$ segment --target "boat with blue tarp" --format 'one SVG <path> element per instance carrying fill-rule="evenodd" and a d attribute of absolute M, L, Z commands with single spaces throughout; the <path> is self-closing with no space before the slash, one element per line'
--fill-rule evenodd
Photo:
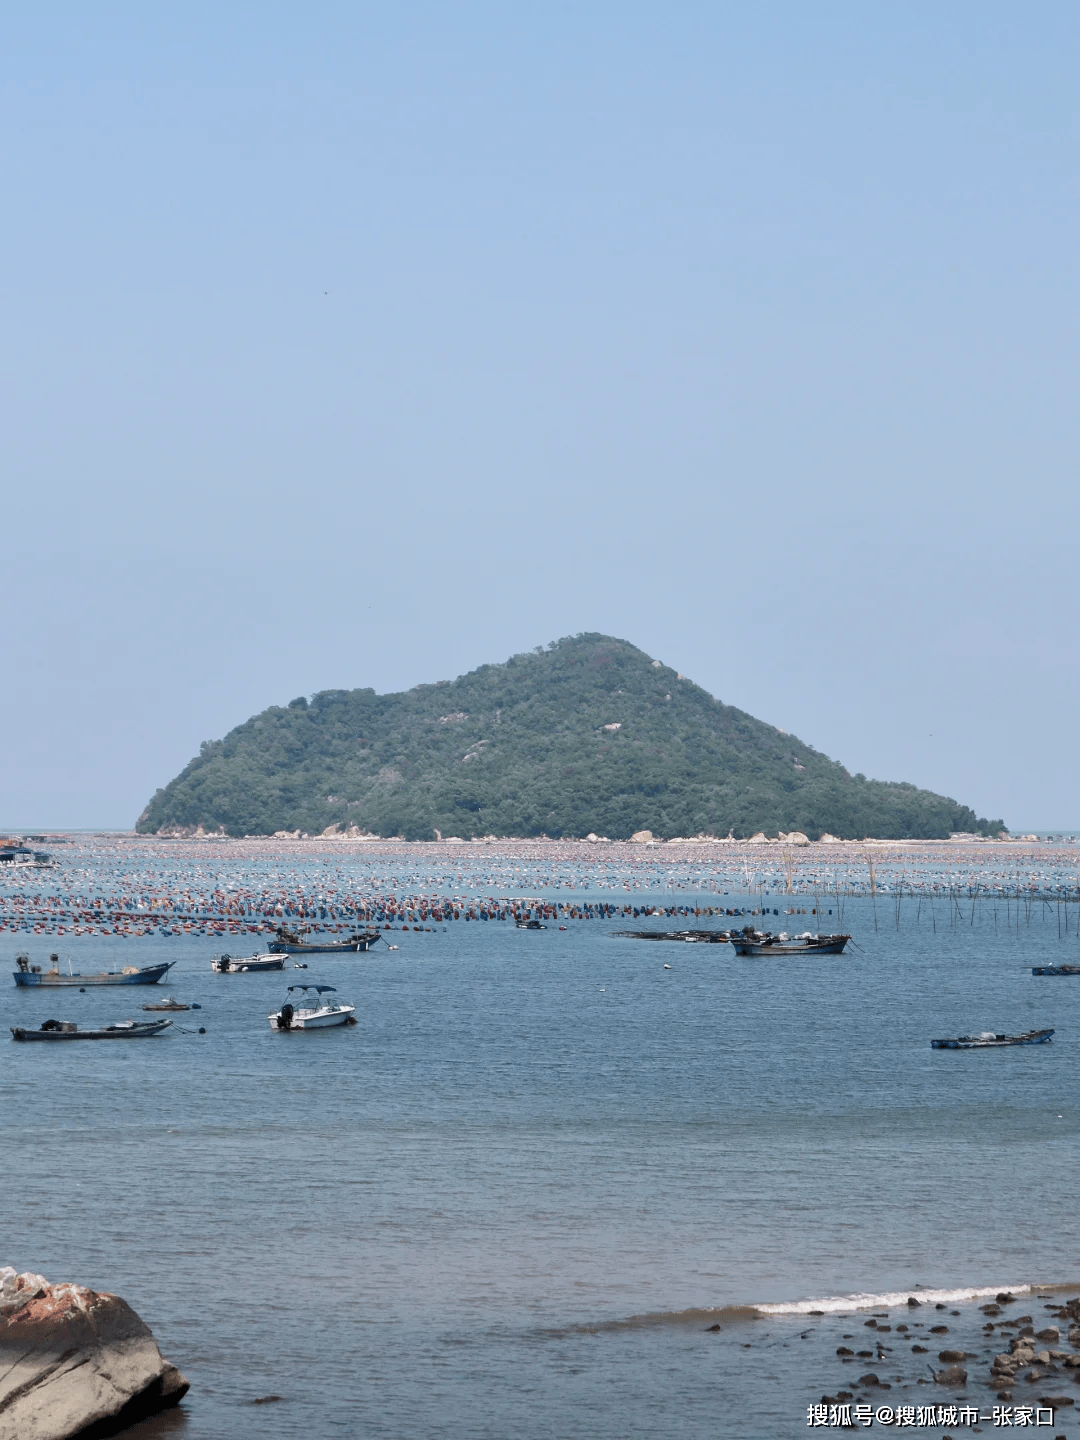
<path fill-rule="evenodd" d="M 336 993 L 334 986 L 314 984 L 299 984 L 288 986 L 288 998 L 279 1011 L 268 1016 L 272 1029 L 279 1031 L 305 1030 L 350 1024 L 355 1024 L 355 1005 L 329 1000 L 328 995 Z"/>
<path fill-rule="evenodd" d="M 935 1039 L 930 1042 L 932 1048 L 950 1049 L 999 1048 L 1011 1046 L 1043 1044 L 1049 1043 L 1055 1032 L 1053 1029 L 1032 1030 L 1016 1036 L 991 1032 L 983 1032 L 976 1036 L 962 1036 L 954 1038 Z"/>

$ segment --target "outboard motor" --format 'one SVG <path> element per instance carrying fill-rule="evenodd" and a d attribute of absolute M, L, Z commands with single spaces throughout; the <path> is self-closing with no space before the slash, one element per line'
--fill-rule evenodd
<path fill-rule="evenodd" d="M 290 1030 L 294 1011 L 294 1007 L 290 1002 L 286 1002 L 282 1007 L 279 1016 L 279 1028 L 286 1030 Z"/>

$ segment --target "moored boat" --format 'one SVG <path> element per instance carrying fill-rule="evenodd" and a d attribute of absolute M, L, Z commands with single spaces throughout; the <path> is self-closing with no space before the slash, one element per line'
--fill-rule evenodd
<path fill-rule="evenodd" d="M 280 971 L 284 968 L 285 960 L 283 956 L 260 953 L 245 957 L 235 957 L 228 954 L 223 954 L 212 959 L 211 964 L 212 970 L 221 974 L 244 973 L 270 971 Z"/>
<path fill-rule="evenodd" d="M 516 928 L 526 930 L 546 930 L 547 926 L 537 919 L 524 919 L 516 921 Z"/>
<path fill-rule="evenodd" d="M 1080 975 L 1080 965 L 1067 965 L 1052 965 L 1032 967 L 1032 974 L 1036 976 L 1061 976 Z"/>
<path fill-rule="evenodd" d="M 383 937 L 379 930 L 369 930 L 356 932 L 345 940 L 322 943 L 305 938 L 310 932 L 300 933 L 279 927 L 276 940 L 269 942 L 268 949 L 273 954 L 313 954 L 364 953 Z"/>
<path fill-rule="evenodd" d="M 37 1030 L 23 1027 L 10 1027 L 13 1039 L 20 1042 L 40 1041 L 57 1042 L 80 1040 L 102 1040 L 144 1038 L 158 1034 L 174 1023 L 168 1019 L 148 1022 L 124 1021 L 103 1028 L 81 1030 L 72 1022 L 48 1020 Z"/>
<path fill-rule="evenodd" d="M 54 968 L 43 972 L 39 966 L 33 966 L 27 955 L 19 955 L 16 960 L 18 969 L 13 973 L 16 985 L 23 987 L 49 987 L 64 986 L 81 988 L 89 986 L 142 985 L 156 984 L 164 977 L 176 962 L 169 962 L 147 967 L 126 967 L 122 970 L 102 972 L 86 975 L 74 971 L 64 976 L 59 969 L 59 958 L 56 954 L 49 956 Z"/>
<path fill-rule="evenodd" d="M 336 993 L 335 987 L 323 985 L 293 985 L 288 987 L 289 996 L 295 996 L 295 1001 L 288 998 L 279 1011 L 268 1016 L 272 1029 L 282 1031 L 300 1030 L 331 1027 L 354 1023 L 355 1006 L 331 1001 L 324 998 L 329 993 Z"/>
<path fill-rule="evenodd" d="M 168 1001 L 156 1003 L 145 1004 L 141 1007 L 144 1012 L 182 1012 L 202 1008 L 197 1004 L 188 1004 L 177 1001 L 174 997 L 170 997 Z"/>
<path fill-rule="evenodd" d="M 814 955 L 840 955 L 851 937 L 847 934 L 820 935 L 808 932 L 800 936 L 790 937 L 784 933 L 775 935 L 770 932 L 760 932 L 747 928 L 740 932 L 732 932 L 729 938 L 736 954 L 741 956 Z"/>
<path fill-rule="evenodd" d="M 961 1036 L 956 1038 L 936 1039 L 930 1041 L 932 1048 L 946 1049 L 999 1048 L 1011 1046 L 1049 1043 L 1054 1033 L 1053 1029 L 1032 1030 L 1016 1036 L 988 1032 L 983 1032 L 976 1036 Z"/>

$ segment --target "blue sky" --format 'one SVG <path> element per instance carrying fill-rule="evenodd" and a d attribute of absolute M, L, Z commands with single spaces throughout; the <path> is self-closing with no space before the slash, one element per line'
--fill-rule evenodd
<path fill-rule="evenodd" d="M 0 242 L 6 673 L 0 823 L 124 826 L 198 748 L 264 706 L 327 687 L 404 689 L 585 629 L 626 637 L 713 691 L 865 773 L 940 789 L 1015 826 L 1080 824 L 1080 778 L 1070 762 L 1076 723 L 1077 46 L 1080 12 L 1065 4 L 854 5 L 207 5 L 8 5 L 0 16 L 5 213 Z"/>

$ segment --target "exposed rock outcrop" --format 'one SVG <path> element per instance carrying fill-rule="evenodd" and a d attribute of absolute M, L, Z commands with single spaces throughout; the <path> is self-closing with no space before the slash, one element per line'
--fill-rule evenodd
<path fill-rule="evenodd" d="M 967 1383 L 967 1371 L 962 1364 L 952 1364 L 941 1370 L 932 1372 L 934 1380 L 937 1384 L 950 1387 L 961 1388 L 965 1387 Z"/>
<path fill-rule="evenodd" d="M 94 1440 L 111 1435 L 149 1415 L 178 1404 L 190 1386 L 186 1378 L 162 1357 L 150 1329 L 123 1299 L 72 1284 L 50 1284 L 39 1274 L 0 1268 L 0 1440 Z"/>

